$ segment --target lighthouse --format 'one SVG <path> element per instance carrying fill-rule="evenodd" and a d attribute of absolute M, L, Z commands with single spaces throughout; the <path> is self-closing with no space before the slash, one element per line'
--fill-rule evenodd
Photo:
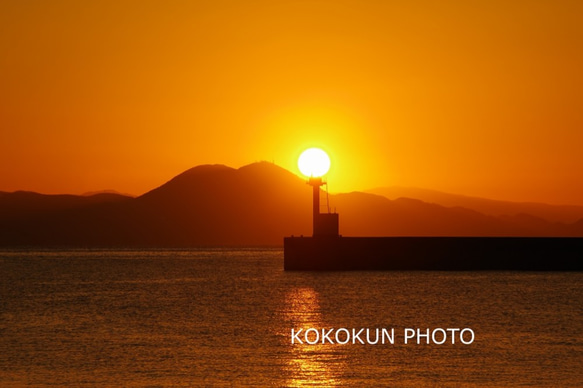
<path fill-rule="evenodd" d="M 308 177 L 308 184 L 313 188 L 313 237 L 339 237 L 339 218 L 337 213 L 331 213 L 328 205 L 327 210 L 324 214 L 320 212 L 320 201 L 321 187 L 327 184 L 322 177 L 328 172 L 330 165 L 330 160 L 327 154 L 323 150 L 316 148 L 310 148 L 302 153 L 298 161 L 298 166 L 303 174 Z"/>
<path fill-rule="evenodd" d="M 313 237 L 339 237 L 339 218 L 337 213 L 330 213 L 329 210 L 325 213 L 320 213 L 320 194 L 321 192 L 320 187 L 326 184 L 324 183 L 321 177 L 309 177 L 308 184 L 312 186 L 313 190 Z"/>

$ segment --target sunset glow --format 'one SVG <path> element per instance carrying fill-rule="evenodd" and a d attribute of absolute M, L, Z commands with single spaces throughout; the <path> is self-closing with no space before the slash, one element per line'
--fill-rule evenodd
<path fill-rule="evenodd" d="M 333 193 L 387 186 L 417 187 L 495 199 L 583 204 L 583 160 L 580 149 L 583 142 L 583 51 L 579 48 L 583 35 L 583 1 L 548 1 L 416 2 L 356 1 L 278 2 L 269 1 L 165 2 L 77 2 L 61 1 L 9 1 L 0 3 L 0 24 L 2 28 L 0 74 L 0 191 L 28 190 L 46 193 L 79 193 L 108 189 L 139 195 L 154 188 L 193 166 L 218 163 L 237 168 L 264 159 L 298 174 L 297 155 L 315 143 L 331 148 L 332 168 L 328 176 Z"/>

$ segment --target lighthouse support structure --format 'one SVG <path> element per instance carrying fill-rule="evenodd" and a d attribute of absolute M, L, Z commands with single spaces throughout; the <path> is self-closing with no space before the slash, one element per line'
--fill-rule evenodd
<path fill-rule="evenodd" d="M 339 219 L 337 213 L 320 213 L 320 187 L 325 184 L 321 177 L 316 178 L 312 177 L 308 179 L 308 184 L 312 186 L 313 190 L 313 237 L 339 237 Z"/>

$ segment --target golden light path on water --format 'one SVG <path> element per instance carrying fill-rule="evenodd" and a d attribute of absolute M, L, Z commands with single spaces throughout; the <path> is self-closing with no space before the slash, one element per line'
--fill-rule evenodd
<path fill-rule="evenodd" d="M 323 386 L 330 387 L 343 385 L 342 375 L 346 367 L 344 360 L 346 356 L 337 350 L 337 346 L 317 344 L 311 345 L 306 343 L 302 344 L 291 344 L 290 333 L 286 333 L 290 347 L 289 359 L 285 362 L 285 369 L 290 378 L 285 385 L 290 387 Z M 327 327 L 320 312 L 320 305 L 317 292 L 309 287 L 294 289 L 287 293 L 285 300 L 286 306 L 283 317 L 290 323 L 290 327 L 296 330 L 303 329 L 303 333 L 310 328 L 314 328 L 320 330 Z"/>
<path fill-rule="evenodd" d="M 27 250 L 0 251 L 0 387 L 46 386 L 65 387 L 317 387 L 338 386 L 361 387 L 583 387 L 581 359 L 583 352 L 581 302 L 583 298 L 583 274 L 574 272 L 534 273 L 502 272 L 392 272 L 299 273 L 282 271 L 283 252 L 279 250 L 232 249 L 170 250 Z M 310 329 L 398 328 L 396 345 L 375 345 L 327 343 L 323 345 L 291 344 L 291 329 Z M 477 333 L 474 344 L 403 344 L 402 328 L 470 327 Z"/>

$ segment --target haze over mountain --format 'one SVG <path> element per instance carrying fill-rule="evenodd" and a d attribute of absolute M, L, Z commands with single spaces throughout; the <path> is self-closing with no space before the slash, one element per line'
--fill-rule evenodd
<path fill-rule="evenodd" d="M 542 203 L 502 201 L 447 193 L 438 191 L 418 188 L 393 186 L 391 187 L 384 187 L 367 190 L 365 192 L 384 196 L 389 199 L 408 198 L 417 199 L 425 202 L 437 204 L 448 207 L 462 207 L 474 210 L 489 215 L 498 216 L 526 214 L 542 218 L 548 221 L 553 222 L 574 223 L 583 217 L 583 206 L 567 205 L 551 205 Z"/>
<path fill-rule="evenodd" d="M 25 191 L 18 191 L 11 193 L 0 191 L 0 221 L 22 221 L 25 219 L 48 215 L 58 214 L 63 211 L 87 207 L 91 205 L 120 202 L 128 199 L 131 197 L 115 193 L 105 192 L 96 193 L 91 195 L 81 195 L 81 196 L 65 194 L 61 195 L 45 195 L 37 193 Z"/>
<path fill-rule="evenodd" d="M 20 192 L 0 194 L 0 246 L 90 246 L 169 247 L 233 245 L 282 245 L 284 235 L 311 235 L 311 187 L 301 178 L 282 168 L 268 162 L 259 162 L 235 169 L 221 165 L 203 165 L 188 170 L 155 189 L 136 198 L 115 194 L 99 194 L 91 196 L 59 196 Z M 460 207 L 451 208 L 414 199 L 403 198 L 394 200 L 370 193 L 355 192 L 342 194 L 330 195 L 330 205 L 340 213 L 340 231 L 342 235 L 365 236 L 417 235 L 422 236 L 583 236 L 583 219 L 573 223 L 550 222 L 540 217 L 518 213 L 501 216 L 483 214 L 477 211 Z"/>

